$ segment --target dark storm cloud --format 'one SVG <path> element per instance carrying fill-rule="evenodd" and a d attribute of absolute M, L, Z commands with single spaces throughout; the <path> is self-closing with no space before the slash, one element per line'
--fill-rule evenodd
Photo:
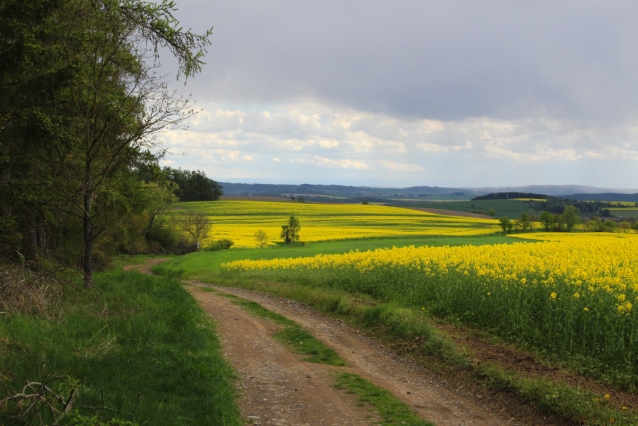
<path fill-rule="evenodd" d="M 187 86 L 198 99 L 217 102 L 255 102 L 274 103 L 308 100 L 395 116 L 455 120 L 471 117 L 493 117 L 509 119 L 547 115 L 557 118 L 619 120 L 633 118 L 638 111 L 638 1 L 597 2 L 575 1 L 451 1 L 437 2 L 415 1 L 247 1 L 180 0 L 178 17 L 184 25 L 200 30 L 213 24 L 215 28 L 204 71 Z"/>

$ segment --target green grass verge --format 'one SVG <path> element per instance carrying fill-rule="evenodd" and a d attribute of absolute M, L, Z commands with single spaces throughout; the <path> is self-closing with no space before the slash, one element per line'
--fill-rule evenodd
<path fill-rule="evenodd" d="M 16 314 L 0 315 L 0 394 L 14 394 L 22 388 L 25 380 L 37 381 L 54 376 L 69 377 L 56 382 L 62 387 L 80 383 L 74 407 L 84 416 L 96 416 L 104 422 L 117 418 L 145 425 L 242 425 L 235 399 L 234 372 L 222 356 L 214 325 L 180 283 L 174 280 L 148 276 L 132 272 L 115 271 L 95 275 L 95 289 L 79 292 L 70 289 L 65 296 L 63 310 L 55 319 L 46 319 Z M 21 420 L 13 419 L 10 408 L 0 411 L 0 424 L 13 425 L 27 424 L 28 418 Z M 52 423 L 43 412 L 46 424 Z"/>
<path fill-rule="evenodd" d="M 295 322 L 281 315 L 267 309 L 258 303 L 246 300 L 233 295 L 224 294 L 219 295 L 230 298 L 233 302 L 258 317 L 268 318 L 274 322 L 285 326 L 282 330 L 275 333 L 273 337 L 290 347 L 294 349 L 295 353 L 303 355 L 310 355 L 310 357 L 303 360 L 305 361 L 319 363 L 337 366 L 342 366 L 346 365 L 344 360 L 332 349 L 328 347 L 321 341 L 317 339 Z"/>
<path fill-rule="evenodd" d="M 262 259 L 310 257 L 319 254 L 340 254 L 355 250 L 364 251 L 382 248 L 403 247 L 412 245 L 416 247 L 423 246 L 442 246 L 477 245 L 510 244 L 518 241 L 503 235 L 490 235 L 475 237 L 444 237 L 410 238 L 367 239 L 308 243 L 302 247 L 292 247 L 282 246 L 265 249 L 235 249 L 212 252 L 199 252 L 181 256 L 153 267 L 153 272 L 160 275 L 178 278 L 204 280 L 208 277 L 215 276 L 220 272 L 220 264 L 237 260 L 249 259 L 253 260 Z"/>
<path fill-rule="evenodd" d="M 293 283 L 282 283 L 254 280 L 234 281 L 219 279 L 217 283 L 221 285 L 231 285 L 265 292 L 299 301 L 331 315 L 343 319 L 359 328 L 366 328 L 388 342 L 398 341 L 410 344 L 414 349 L 414 353 L 430 369 L 455 377 L 474 381 L 487 389 L 514 394 L 521 402 L 534 404 L 541 413 L 556 414 L 569 421 L 590 425 L 607 425 L 613 418 L 616 425 L 638 425 L 638 414 L 634 409 L 624 410 L 609 403 L 603 396 L 544 378 L 525 376 L 513 371 L 505 371 L 500 366 L 487 362 L 473 362 L 468 352 L 454 342 L 435 327 L 427 310 L 405 308 L 393 303 L 379 303 L 365 295 L 353 295 L 340 291 L 321 288 L 313 288 Z"/>
<path fill-rule="evenodd" d="M 335 387 L 339 389 L 346 389 L 348 393 L 359 395 L 361 402 L 366 403 L 374 407 L 379 413 L 383 420 L 383 424 L 407 424 L 415 426 L 434 426 L 434 424 L 421 419 L 411 410 L 409 406 L 399 400 L 391 393 L 373 384 L 357 375 L 348 373 L 341 373 L 337 378 L 337 383 Z"/>

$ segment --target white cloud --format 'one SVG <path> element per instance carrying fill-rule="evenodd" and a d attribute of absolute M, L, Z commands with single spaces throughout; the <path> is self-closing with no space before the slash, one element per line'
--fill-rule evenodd
<path fill-rule="evenodd" d="M 422 167 L 415 164 L 407 164 L 397 163 L 390 161 L 380 161 L 380 164 L 385 168 L 391 170 L 396 171 L 415 172 L 423 170 Z"/>
<path fill-rule="evenodd" d="M 333 178 L 382 179 L 375 167 L 385 171 L 409 173 L 421 182 L 429 176 L 465 176 L 466 171 L 490 163 L 492 168 L 480 174 L 482 180 L 497 175 L 506 163 L 534 166 L 558 163 L 579 165 L 588 162 L 587 170 L 596 170 L 591 162 L 612 161 L 632 161 L 638 157 L 638 124 L 627 122 L 609 124 L 595 121 L 579 121 L 544 118 L 520 120 L 500 120 L 484 117 L 455 121 L 392 118 L 382 114 L 335 108 L 327 105 L 309 102 L 254 111 L 228 110 L 212 105 L 190 124 L 191 130 L 187 132 L 174 130 L 165 133 L 166 146 L 171 152 L 189 154 L 186 160 L 170 157 L 178 166 L 187 167 L 186 162 L 204 160 L 211 170 L 236 175 L 240 163 L 251 164 L 248 175 L 285 175 L 298 176 L 312 170 L 330 169 L 348 171 L 349 175 L 329 174 Z M 529 174 L 526 182 L 534 182 L 535 174 Z M 283 165 L 281 158 L 292 158 Z M 472 180 L 465 185 L 480 183 Z"/>

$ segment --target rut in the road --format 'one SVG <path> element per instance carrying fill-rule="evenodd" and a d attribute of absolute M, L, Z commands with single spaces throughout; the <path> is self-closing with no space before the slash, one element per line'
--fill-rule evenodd
<path fill-rule="evenodd" d="M 348 369 L 336 368 L 360 375 L 376 385 L 388 390 L 415 410 L 422 418 L 434 422 L 437 426 L 450 425 L 484 425 L 515 424 L 509 420 L 498 416 L 470 400 L 448 391 L 438 382 L 435 375 L 386 349 L 373 339 L 366 337 L 342 322 L 328 317 L 294 302 L 287 303 L 270 295 L 233 288 L 215 287 L 217 291 L 225 292 L 259 303 L 268 309 L 283 315 L 298 323 L 316 337 L 338 352 L 348 365 Z M 293 420 L 293 424 L 328 424 L 324 414 L 337 411 L 333 402 L 322 402 L 323 394 L 336 393 L 342 399 L 344 394 L 335 390 L 330 373 L 335 367 L 305 363 L 270 337 L 277 329 L 270 321 L 253 317 L 222 297 L 201 290 L 194 286 L 188 286 L 207 312 L 225 312 L 224 314 L 214 313 L 215 319 L 219 324 L 225 350 L 228 359 L 242 375 L 241 384 L 247 396 L 239 403 L 246 414 L 255 407 L 246 398 L 264 391 L 253 383 L 255 375 L 247 370 L 263 364 L 262 377 L 294 377 L 295 383 L 305 383 L 303 372 L 313 370 L 312 379 L 322 377 L 318 384 L 309 393 L 311 410 L 299 412 L 308 415 L 301 419 Z M 267 397 L 262 398 L 260 408 L 265 411 L 276 412 L 292 405 L 289 401 L 306 396 L 297 392 L 292 395 L 288 394 L 269 402 Z M 355 422 L 378 423 L 378 419 L 356 417 L 354 412 L 347 423 L 343 415 L 337 415 L 334 424 L 351 424 Z M 241 311 L 252 328 L 251 340 L 246 342 L 243 335 L 244 329 L 237 313 Z M 295 386 L 286 387 L 288 378 L 268 382 L 282 392 Z M 352 399 L 338 410 L 356 406 L 356 400 Z"/>
<path fill-rule="evenodd" d="M 241 393 L 239 403 L 242 414 L 248 423 L 267 425 L 334 425 L 379 424 L 380 420 L 375 412 L 358 405 L 358 398 L 334 387 L 336 372 L 348 372 L 360 375 L 376 385 L 386 389 L 415 410 L 419 416 L 440 426 L 449 425 L 516 425 L 512 418 L 504 418 L 471 400 L 448 390 L 436 375 L 381 346 L 379 342 L 362 334 L 340 321 L 333 319 L 293 301 L 288 301 L 266 294 L 233 288 L 214 287 L 216 291 L 232 294 L 255 302 L 300 324 L 309 332 L 335 350 L 348 364 L 347 368 L 304 362 L 302 356 L 296 355 L 271 336 L 280 328 L 268 319 L 258 318 L 232 303 L 229 299 L 205 290 L 210 285 L 186 281 L 187 288 L 200 303 L 202 307 L 218 324 L 224 355 L 240 375 L 238 383 Z M 152 266 L 164 259 L 153 259 L 143 265 L 135 265 L 126 269 L 137 269 L 150 275 Z"/>

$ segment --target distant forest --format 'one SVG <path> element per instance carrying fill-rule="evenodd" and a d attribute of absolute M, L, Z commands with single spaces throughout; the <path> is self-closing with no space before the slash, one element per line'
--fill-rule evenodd
<path fill-rule="evenodd" d="M 525 199 L 547 199 L 548 197 L 547 195 L 531 193 L 519 192 L 499 192 L 497 193 L 492 193 L 484 195 L 477 196 L 472 199 L 472 201 L 479 200 L 485 200 L 508 199 L 514 199 L 518 198 Z"/>

